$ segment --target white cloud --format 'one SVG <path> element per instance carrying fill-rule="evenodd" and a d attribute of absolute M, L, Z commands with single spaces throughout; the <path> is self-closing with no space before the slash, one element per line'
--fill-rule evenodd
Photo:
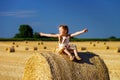
<path fill-rule="evenodd" d="M 36 12 L 35 11 L 31 11 L 28 10 L 24 11 L 17 11 L 5 12 L 0 12 L 0 16 L 6 16 L 17 17 L 22 18 L 35 16 Z"/>

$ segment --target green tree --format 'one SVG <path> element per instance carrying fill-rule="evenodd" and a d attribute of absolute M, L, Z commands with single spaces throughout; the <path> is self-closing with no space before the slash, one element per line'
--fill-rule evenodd
<path fill-rule="evenodd" d="M 15 36 L 15 38 L 33 38 L 33 28 L 32 30 L 31 26 L 23 24 L 24 25 L 20 25 L 19 30 L 19 34 L 18 32 Z"/>
<path fill-rule="evenodd" d="M 36 32 L 33 34 L 33 38 L 41 38 L 41 37 L 38 32 Z"/>
<path fill-rule="evenodd" d="M 109 39 L 116 39 L 116 37 L 114 36 L 110 36 Z"/>
<path fill-rule="evenodd" d="M 14 38 L 21 38 L 20 34 L 18 33 L 16 34 L 15 34 Z"/>

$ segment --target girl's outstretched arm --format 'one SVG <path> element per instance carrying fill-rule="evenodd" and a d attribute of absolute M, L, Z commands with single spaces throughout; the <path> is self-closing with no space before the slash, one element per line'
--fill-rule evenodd
<path fill-rule="evenodd" d="M 79 35 L 88 31 L 88 29 L 84 29 L 81 31 L 79 31 L 71 34 L 71 38 L 72 37 Z"/>
<path fill-rule="evenodd" d="M 50 34 L 42 33 L 43 32 L 39 33 L 41 37 L 42 36 L 51 37 L 58 37 L 58 34 Z"/>

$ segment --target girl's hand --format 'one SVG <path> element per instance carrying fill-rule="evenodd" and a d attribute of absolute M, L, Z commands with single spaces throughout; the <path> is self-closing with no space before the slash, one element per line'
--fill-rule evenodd
<path fill-rule="evenodd" d="M 41 35 L 39 36 L 43 36 L 43 33 L 42 32 L 38 33 Z"/>
<path fill-rule="evenodd" d="M 88 29 L 84 29 L 83 32 L 88 32 Z"/>

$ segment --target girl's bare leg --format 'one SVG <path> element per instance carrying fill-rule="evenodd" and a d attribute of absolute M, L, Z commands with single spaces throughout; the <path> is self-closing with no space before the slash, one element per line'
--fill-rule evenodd
<path fill-rule="evenodd" d="M 74 60 L 74 58 L 71 54 L 67 49 L 64 49 L 64 51 L 70 58 L 70 60 Z"/>
<path fill-rule="evenodd" d="M 81 60 L 81 59 L 78 55 L 77 47 L 75 45 L 75 49 L 73 50 L 76 58 L 77 60 Z"/>

